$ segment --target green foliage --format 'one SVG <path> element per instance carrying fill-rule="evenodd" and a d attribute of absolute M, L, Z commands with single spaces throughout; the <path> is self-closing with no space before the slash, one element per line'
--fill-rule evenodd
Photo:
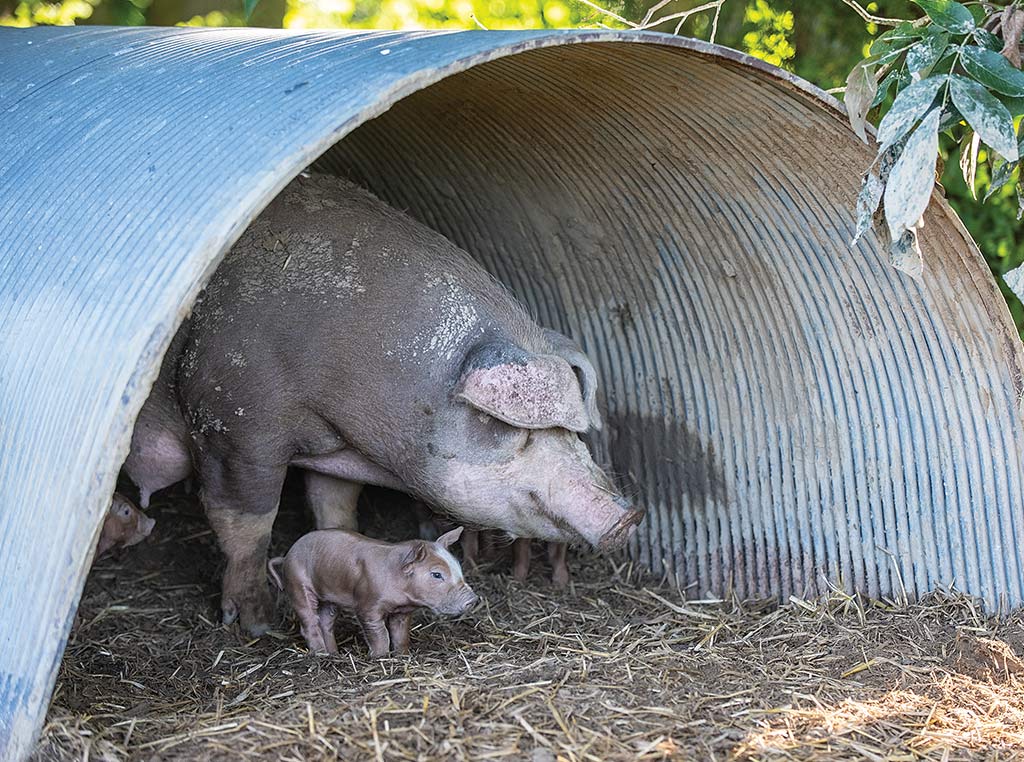
<path fill-rule="evenodd" d="M 775 8 L 765 0 L 755 0 L 746 6 L 744 21 L 755 28 L 743 35 L 744 49 L 756 57 L 778 66 L 784 66 L 793 58 L 796 52 L 791 40 L 791 36 L 794 28 L 794 15 L 792 11 Z"/>
<path fill-rule="evenodd" d="M 927 16 L 901 23 L 880 19 L 895 26 L 872 42 L 866 58 L 851 69 L 845 96 L 852 128 L 862 137 L 867 101 L 882 106 L 893 92 L 894 98 L 878 128 L 879 156 L 874 167 L 866 173 L 858 204 L 857 237 L 871 226 L 881 189 L 893 264 L 918 277 L 922 270 L 917 238 L 919 220 L 931 197 L 940 133 L 944 133 L 943 152 L 950 156 L 949 139 L 959 145 L 959 167 L 965 193 L 963 211 L 994 272 L 1004 277 L 1021 256 L 1011 227 L 1001 226 L 1002 236 L 991 248 L 980 239 L 986 235 L 975 221 L 983 214 L 965 204 L 976 204 L 976 184 L 989 185 L 985 198 L 1014 224 L 1018 218 L 1017 209 L 1010 210 L 1009 192 L 1019 195 L 1022 149 L 1014 116 L 1021 114 L 1024 91 L 1024 73 L 1019 69 L 1021 32 L 1024 27 L 1024 13 L 1013 6 L 964 5 L 953 0 L 914 0 Z M 890 173 L 880 169 L 885 160 L 896 156 Z M 1021 317 L 1020 304 L 1014 303 L 1014 315 Z"/>

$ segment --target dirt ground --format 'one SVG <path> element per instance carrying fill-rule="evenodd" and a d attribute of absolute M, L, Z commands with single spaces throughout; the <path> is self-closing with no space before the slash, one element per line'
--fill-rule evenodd
<path fill-rule="evenodd" d="M 157 529 L 149 542 L 96 564 L 87 584 L 35 760 L 291 760 L 340 759 L 681 760 L 897 760 L 1024 759 L 1024 649 L 1024 617 L 998 622 L 985 618 L 965 599 L 937 597 L 917 606 L 871 603 L 837 593 L 825 601 L 793 601 L 788 604 L 684 601 L 678 591 L 605 558 L 573 556 L 573 585 L 564 593 L 551 590 L 546 565 L 538 561 L 525 585 L 510 579 L 507 559 L 499 559 L 468 575 L 486 603 L 461 620 L 447 621 L 423 615 L 416 620 L 411 656 L 371 661 L 353 620 L 339 622 L 339 657 L 309 657 L 282 601 L 279 631 L 253 642 L 218 624 L 219 553 L 195 503 L 179 495 L 156 504 Z M 305 525 L 302 510 L 283 510 L 274 550 L 282 552 Z"/>

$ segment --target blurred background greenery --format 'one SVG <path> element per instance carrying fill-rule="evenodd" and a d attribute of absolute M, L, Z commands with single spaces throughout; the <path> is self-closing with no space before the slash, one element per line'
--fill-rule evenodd
<path fill-rule="evenodd" d="M 23 26 L 42 24 L 71 24 L 249 26 L 298 28 L 455 29 L 465 28 L 514 29 L 561 27 L 624 26 L 580 0 L 260 0 L 248 21 L 240 0 L 0 0 L 0 24 Z M 717 28 L 716 41 L 789 69 L 826 90 L 842 86 L 851 67 L 865 55 L 871 39 L 882 30 L 864 22 L 841 0 L 724 0 Z M 993 272 L 998 276 L 1024 261 L 1024 236 L 1016 215 L 1017 205 L 1012 182 L 985 204 L 972 198 L 960 174 L 955 146 L 945 138 L 941 148 L 945 162 L 942 180 L 947 196 L 980 246 Z M 598 5 L 636 23 L 643 18 L 655 0 L 595 0 Z M 868 3 L 860 2 L 876 15 L 912 18 L 922 14 L 908 0 L 880 0 Z M 689 17 L 679 30 L 681 34 L 709 39 L 714 14 L 706 12 Z M 703 4 L 707 0 L 673 0 L 657 12 L 655 19 Z M 998 278 L 1019 329 L 1024 328 L 1024 308 Z M 987 186 L 987 167 L 981 162 L 978 171 L 979 187 Z M 674 33 L 676 22 L 666 22 L 657 29 Z"/>

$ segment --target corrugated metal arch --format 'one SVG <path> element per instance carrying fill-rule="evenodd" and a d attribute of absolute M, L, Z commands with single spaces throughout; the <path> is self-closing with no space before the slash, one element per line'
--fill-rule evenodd
<path fill-rule="evenodd" d="M 1000 296 L 975 247 L 944 202 L 929 211 L 924 239 L 929 269 L 923 287 L 888 267 L 873 237 L 850 250 L 852 198 L 870 153 L 850 134 L 833 100 L 791 75 L 721 48 L 678 38 L 608 32 L 364 33 L 92 28 L 0 32 L 0 408 L 0 757 L 24 755 L 41 721 L 105 506 L 136 417 L 174 330 L 225 250 L 288 180 L 323 154 L 319 167 L 350 174 L 471 249 L 547 322 L 577 335 L 595 355 L 604 378 L 611 426 L 598 447 L 652 511 L 634 553 L 657 568 L 664 562 L 698 592 L 783 595 L 819 590 L 826 580 L 879 595 L 955 584 L 996 606 L 1022 603 L 1021 347 Z"/>

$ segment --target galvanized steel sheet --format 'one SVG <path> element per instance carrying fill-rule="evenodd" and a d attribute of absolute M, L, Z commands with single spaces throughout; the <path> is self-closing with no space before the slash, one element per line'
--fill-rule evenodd
<path fill-rule="evenodd" d="M 878 596 L 917 595 L 949 585 L 981 597 L 991 609 L 1024 603 L 1022 472 L 1022 351 L 1008 313 L 981 256 L 953 214 L 938 197 L 926 217 L 924 283 L 892 270 L 873 235 L 851 249 L 853 200 L 871 152 L 854 138 L 834 100 L 789 74 L 722 48 L 662 35 L 608 32 L 368 33 L 80 28 L 0 32 L 0 581 L 0 758 L 22 757 L 39 729 L 102 517 L 137 416 L 171 336 L 221 256 L 273 196 L 305 166 L 347 174 L 467 247 L 546 323 L 576 336 L 599 364 L 609 425 L 594 446 L 650 513 L 632 552 L 646 565 L 673 573 L 693 595 L 808 596 L 833 585 Z"/>

